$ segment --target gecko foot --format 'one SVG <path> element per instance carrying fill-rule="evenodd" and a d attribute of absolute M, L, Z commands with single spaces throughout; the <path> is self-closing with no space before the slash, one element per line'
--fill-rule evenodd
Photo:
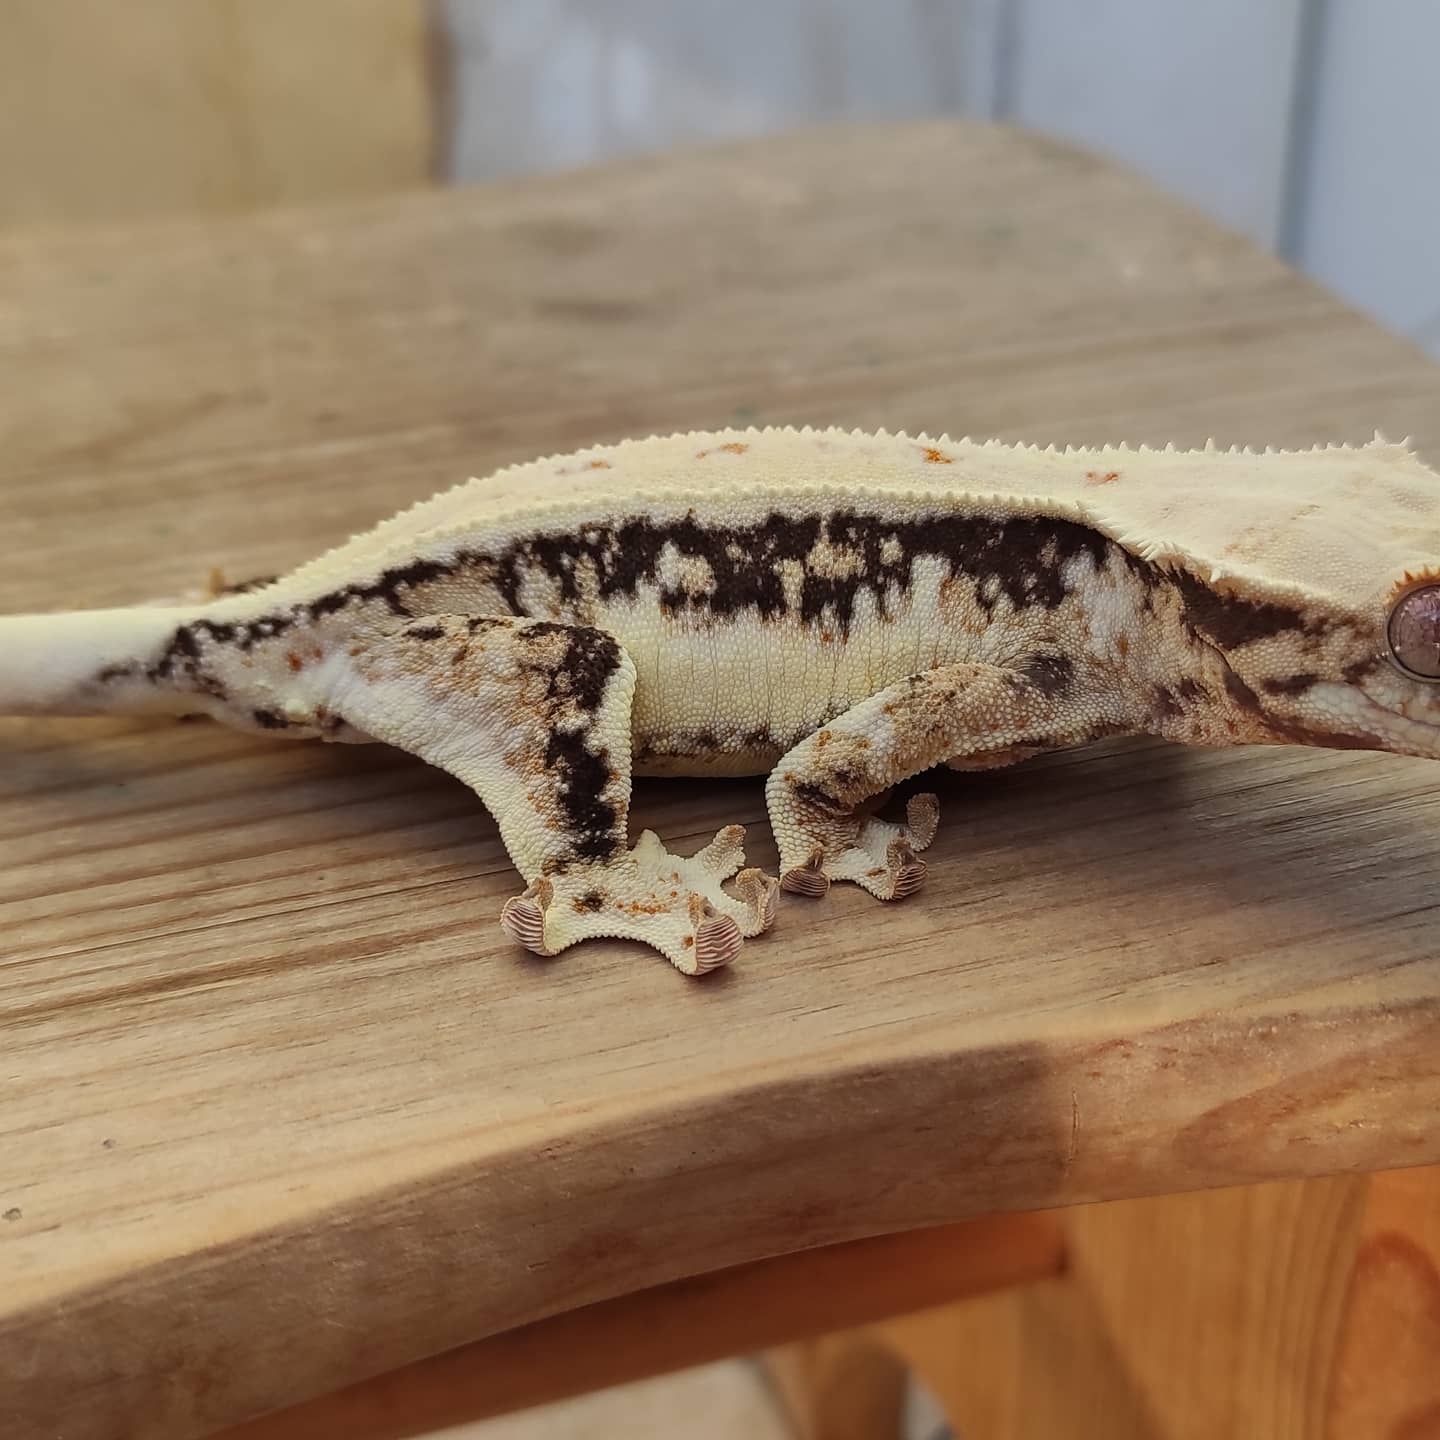
<path fill-rule="evenodd" d="M 790 868 L 782 876 L 781 885 L 786 891 L 812 897 L 824 896 L 833 880 L 847 880 L 857 884 L 881 900 L 896 900 L 912 894 L 922 886 L 928 869 L 915 852 L 929 847 L 938 829 L 938 803 L 934 794 L 915 794 L 907 804 L 907 824 L 899 825 L 870 817 L 858 822 L 852 842 L 842 848 L 831 858 L 820 844 L 815 845 L 801 864 Z"/>
<path fill-rule="evenodd" d="M 572 866 L 536 880 L 502 909 L 501 925 L 513 939 L 535 953 L 550 956 L 583 939 L 605 937 L 638 939 L 658 950 L 686 975 L 699 975 L 729 963 L 738 954 L 744 938 L 761 933 L 773 924 L 779 883 L 756 868 L 743 869 L 743 826 L 728 826 L 693 857 L 670 855 L 653 831 L 644 831 L 632 851 L 617 861 Z M 720 882 L 733 877 L 735 894 L 726 891 Z"/>

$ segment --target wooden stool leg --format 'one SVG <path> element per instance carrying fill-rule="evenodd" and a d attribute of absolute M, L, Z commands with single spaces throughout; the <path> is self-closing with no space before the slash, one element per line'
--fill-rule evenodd
<path fill-rule="evenodd" d="M 892 1346 L 939 1398 L 957 1434 L 984 1440 L 1280 1440 L 1440 1440 L 1440 1167 L 1424 1170 L 1290 1182 L 1080 1208 L 1066 1215 L 1069 1267 L 1064 1277 L 876 1325 L 866 1332 Z"/>
<path fill-rule="evenodd" d="M 1386 1173 L 1372 1178 L 1351 1271 L 1328 1410 L 1327 1440 L 1440 1440 L 1440 1168 Z"/>
<path fill-rule="evenodd" d="M 901 1440 L 908 1368 L 895 1352 L 862 1330 L 782 1347 L 768 1352 L 764 1361 L 798 1440 Z"/>

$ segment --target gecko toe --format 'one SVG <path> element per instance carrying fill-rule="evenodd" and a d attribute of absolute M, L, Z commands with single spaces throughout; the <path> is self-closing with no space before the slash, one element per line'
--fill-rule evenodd
<path fill-rule="evenodd" d="M 730 916 L 715 914 L 703 919 L 694 932 L 693 945 L 688 949 L 689 961 L 675 961 L 682 973 L 694 975 L 706 974 L 731 962 L 739 954 L 743 941 L 739 925 Z"/>
<path fill-rule="evenodd" d="M 915 855 L 911 843 L 902 836 L 891 842 L 887 849 L 886 873 L 891 879 L 890 895 L 882 898 L 900 899 L 913 894 L 921 888 L 928 873 L 926 864 Z"/>
<path fill-rule="evenodd" d="M 915 855 L 909 839 L 902 834 L 888 841 L 883 856 L 876 855 L 872 849 L 856 846 L 846 850 L 826 867 L 832 879 L 852 881 L 878 899 L 889 901 L 905 898 L 920 889 L 927 875 L 927 865 Z"/>
<path fill-rule="evenodd" d="M 781 887 L 787 891 L 812 898 L 824 897 L 830 887 L 830 879 L 824 867 L 824 852 L 822 846 L 816 845 L 802 864 L 786 871 L 781 878 Z"/>
<path fill-rule="evenodd" d="M 547 946 L 545 938 L 545 914 L 553 895 L 553 885 L 550 880 L 541 878 L 522 895 L 507 901 L 500 915 L 500 925 L 515 941 L 533 953 L 549 956 L 558 952 Z"/>
<path fill-rule="evenodd" d="M 727 879 L 736 874 L 744 865 L 743 843 L 745 836 L 745 826 L 733 824 L 720 829 L 712 840 L 691 858 L 704 872 L 718 881 Z"/>
<path fill-rule="evenodd" d="M 773 925 L 776 915 L 780 881 L 753 867 L 741 871 L 735 878 L 735 889 L 738 897 L 748 910 L 748 922 L 741 927 L 743 934 L 750 936 L 762 933 Z"/>
<path fill-rule="evenodd" d="M 933 793 L 927 792 L 911 796 L 906 808 L 906 829 L 910 845 L 916 851 L 923 851 L 932 843 L 938 830 L 939 812 L 938 797 Z"/>

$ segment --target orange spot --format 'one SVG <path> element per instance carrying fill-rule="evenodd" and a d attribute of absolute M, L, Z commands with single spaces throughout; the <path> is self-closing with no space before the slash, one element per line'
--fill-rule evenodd
<path fill-rule="evenodd" d="M 1092 485 L 1102 485 L 1112 483 L 1118 480 L 1120 476 L 1118 471 L 1099 472 L 1092 470 L 1086 472 L 1085 479 L 1086 483 Z"/>
<path fill-rule="evenodd" d="M 817 748 L 827 745 L 832 737 L 828 730 L 821 730 L 816 737 L 816 742 Z"/>
<path fill-rule="evenodd" d="M 924 459 L 927 463 L 946 464 L 953 463 L 952 457 L 950 457 L 936 447 L 924 447 L 922 451 Z"/>
<path fill-rule="evenodd" d="M 717 448 L 724 452 L 737 455 L 745 453 L 749 448 L 748 444 L 740 442 L 728 442 Z"/>
<path fill-rule="evenodd" d="M 587 468 L 591 470 L 600 470 L 613 468 L 609 462 L 602 459 L 596 459 L 589 462 Z"/>
<path fill-rule="evenodd" d="M 683 946 L 688 948 L 694 945 L 694 938 L 691 936 L 685 936 L 683 939 Z"/>
<path fill-rule="evenodd" d="M 292 672 L 298 672 L 302 667 L 304 662 L 301 656 L 293 651 L 289 651 L 286 656 L 286 660 L 289 667 Z"/>

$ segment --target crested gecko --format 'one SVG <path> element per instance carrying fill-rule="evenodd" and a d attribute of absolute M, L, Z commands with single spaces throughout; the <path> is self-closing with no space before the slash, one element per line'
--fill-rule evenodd
<path fill-rule="evenodd" d="M 599 935 L 644 941 L 691 976 L 720 967 L 773 922 L 779 890 L 813 898 L 843 880 L 890 901 L 919 889 L 938 817 L 934 795 L 913 795 L 901 823 L 874 814 L 893 786 L 935 766 L 980 770 L 1117 734 L 1149 734 L 1196 746 L 1294 743 L 1440 757 L 1440 569 L 1440 479 L 1402 443 L 1291 451 L 1051 448 L 833 429 L 756 428 L 650 437 L 520 464 L 438 494 L 284 576 L 189 603 L 0 618 L 0 714 L 197 713 L 274 737 L 390 743 L 458 776 L 491 812 L 525 889 L 505 904 L 499 922 L 515 941 L 544 956 Z M 728 826 L 693 857 L 671 855 L 652 831 L 629 841 L 632 775 L 761 775 L 780 860 L 778 880 L 744 864 L 741 826 Z"/>

